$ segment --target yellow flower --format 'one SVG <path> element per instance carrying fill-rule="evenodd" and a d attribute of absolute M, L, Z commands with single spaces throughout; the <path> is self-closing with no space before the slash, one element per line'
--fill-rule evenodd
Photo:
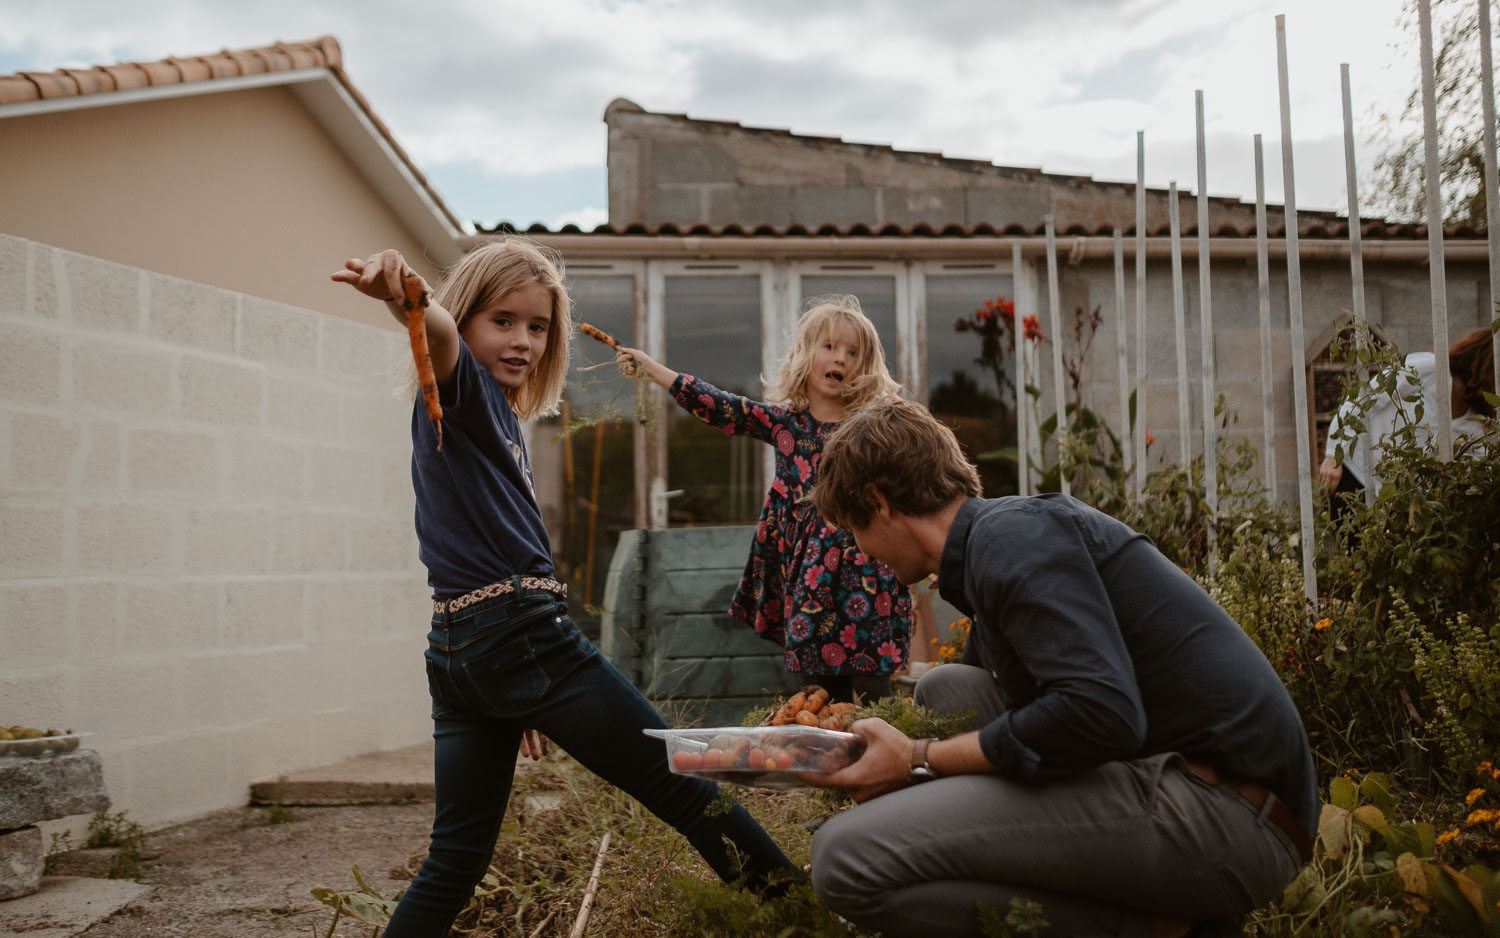
<path fill-rule="evenodd" d="M 1489 773 L 1493 771 L 1492 763 L 1488 761 L 1483 761 L 1477 767 L 1477 773 L 1482 774 Z"/>
<path fill-rule="evenodd" d="M 1466 798 L 1466 805 L 1472 806 L 1477 800 L 1485 794 L 1485 790 L 1476 788 L 1470 791 Z"/>
<path fill-rule="evenodd" d="M 1323 631 L 1329 628 L 1333 624 L 1331 618 L 1323 618 L 1316 622 L 1314 626 L 1315 630 L 1319 631 Z"/>
<path fill-rule="evenodd" d="M 1500 810 L 1490 809 L 1480 809 L 1472 812 L 1466 819 L 1466 823 L 1470 825 L 1476 825 L 1488 823 L 1495 821 L 1500 821 Z"/>
<path fill-rule="evenodd" d="M 1455 839 L 1458 835 L 1458 830 L 1455 828 L 1444 831 L 1436 837 L 1436 844 L 1444 844 Z"/>

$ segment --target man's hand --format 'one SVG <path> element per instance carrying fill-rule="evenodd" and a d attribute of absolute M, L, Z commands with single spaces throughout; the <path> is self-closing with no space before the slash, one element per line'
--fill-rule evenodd
<path fill-rule="evenodd" d="M 547 754 L 549 746 L 547 737 L 534 728 L 523 731 L 519 747 L 519 755 L 524 758 L 529 758 L 535 761 L 540 759 Z"/>
<path fill-rule="evenodd" d="M 1323 481 L 1330 491 L 1335 490 L 1341 481 L 1344 470 L 1341 463 L 1334 456 L 1328 456 L 1318 468 L 1318 476 Z"/>
<path fill-rule="evenodd" d="M 849 730 L 864 739 L 867 748 L 864 754 L 852 764 L 834 773 L 798 773 L 803 782 L 817 787 L 834 787 L 846 789 L 856 802 L 861 803 L 909 785 L 909 773 L 914 741 L 881 719 L 871 718 L 855 722 Z"/>

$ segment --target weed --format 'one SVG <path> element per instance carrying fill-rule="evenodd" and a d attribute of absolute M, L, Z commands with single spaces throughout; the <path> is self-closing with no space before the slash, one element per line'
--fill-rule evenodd
<path fill-rule="evenodd" d="M 112 860 L 107 876 L 112 879 L 132 879 L 138 876 L 141 870 L 142 860 L 141 852 L 145 841 L 145 832 L 139 824 L 126 819 L 126 812 L 122 811 L 111 815 L 102 808 L 93 815 L 88 825 L 85 848 L 118 848 Z"/>

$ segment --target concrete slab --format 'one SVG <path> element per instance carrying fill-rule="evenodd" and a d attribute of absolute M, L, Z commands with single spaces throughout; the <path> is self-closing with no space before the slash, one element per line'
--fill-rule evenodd
<path fill-rule="evenodd" d="M 433 800 L 433 742 L 429 740 L 413 746 L 367 754 L 289 774 L 284 777 L 257 781 L 250 787 L 250 802 L 257 805 L 319 806 L 370 804 L 397 804 Z"/>
<path fill-rule="evenodd" d="M 153 887 L 127 880 L 54 876 L 42 878 L 40 891 L 28 896 L 0 903 L 0 938 L 70 938 L 83 932 L 130 903 L 150 893 Z"/>

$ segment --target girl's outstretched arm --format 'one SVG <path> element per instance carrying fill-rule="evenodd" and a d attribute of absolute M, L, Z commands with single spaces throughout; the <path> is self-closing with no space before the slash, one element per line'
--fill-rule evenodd
<path fill-rule="evenodd" d="M 668 368 L 640 350 L 622 346 L 617 349 L 616 362 L 625 365 L 642 368 L 651 380 L 664 388 L 670 389 L 678 377 L 678 373 Z"/>
<path fill-rule="evenodd" d="M 391 315 L 405 327 L 406 321 L 402 280 L 407 277 L 422 279 L 407 263 L 402 255 L 394 249 L 388 249 L 363 260 L 352 258 L 346 261 L 343 269 L 331 275 L 331 280 L 348 284 L 366 296 L 385 302 Z M 459 336 L 454 317 L 431 299 L 432 290 L 422 281 L 429 300 L 424 312 L 429 354 L 437 384 L 446 385 L 452 377 L 458 358 Z"/>

